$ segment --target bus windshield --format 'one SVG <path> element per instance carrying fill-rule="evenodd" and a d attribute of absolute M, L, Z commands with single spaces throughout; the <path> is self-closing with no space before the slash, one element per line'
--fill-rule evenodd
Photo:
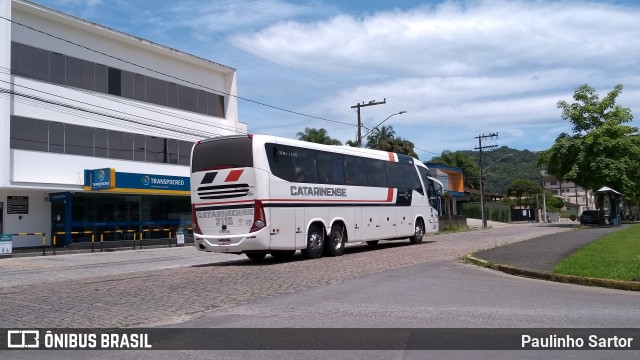
<path fill-rule="evenodd" d="M 248 137 L 231 137 L 229 138 L 219 138 L 214 141 L 204 141 L 195 145 L 192 158 L 191 167 L 191 172 L 193 173 L 220 168 L 239 167 L 253 167 L 252 144 L 252 139 Z"/>

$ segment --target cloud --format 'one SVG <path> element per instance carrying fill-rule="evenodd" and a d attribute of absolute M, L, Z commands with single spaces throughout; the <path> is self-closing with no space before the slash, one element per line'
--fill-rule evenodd
<path fill-rule="evenodd" d="M 556 104 L 559 99 L 570 99 L 574 89 L 585 82 L 593 86 L 603 95 L 620 82 L 626 87 L 619 104 L 638 109 L 637 97 L 626 96 L 640 91 L 639 79 L 634 73 L 640 64 L 640 6 L 572 1 L 488 1 L 446 2 L 439 5 L 377 13 L 360 17 L 342 14 L 314 21 L 283 20 L 257 31 L 248 31 L 231 36 L 235 43 L 244 50 L 286 68 L 307 69 L 306 77 L 325 77 L 323 92 L 312 91 L 292 95 L 305 103 L 304 111 L 339 118 L 354 118 L 349 108 L 357 100 L 389 98 L 388 106 L 367 108 L 366 113 L 370 122 L 400 110 L 410 111 L 407 115 L 392 118 L 394 126 L 407 132 L 398 135 L 411 138 L 418 126 L 430 126 L 436 131 L 448 131 L 448 135 L 472 137 L 483 131 L 501 131 L 512 146 L 519 143 L 531 148 L 543 148 L 550 145 L 555 137 L 547 134 L 548 130 L 564 127 Z"/>
<path fill-rule="evenodd" d="M 239 30 L 259 30 L 272 23 L 295 18 L 299 19 L 312 15 L 317 16 L 329 12 L 332 8 L 311 2 L 307 4 L 296 4 L 281 0 L 254 0 L 244 1 L 222 0 L 205 2 L 197 1 L 181 1 L 170 7 L 167 12 L 174 14 L 176 18 L 181 19 L 177 23 L 200 32 L 207 31 L 215 32 L 219 34 Z"/>

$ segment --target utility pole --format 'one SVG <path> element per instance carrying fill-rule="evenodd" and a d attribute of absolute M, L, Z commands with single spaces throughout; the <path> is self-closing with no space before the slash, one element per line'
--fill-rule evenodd
<path fill-rule="evenodd" d="M 361 131 L 362 127 L 361 116 L 360 108 L 363 107 L 384 104 L 386 104 L 386 98 L 384 98 L 382 102 L 377 102 L 374 100 L 372 100 L 367 103 L 363 102 L 350 107 L 355 108 L 357 111 L 357 145 L 358 147 L 362 147 L 362 138 Z"/>
<path fill-rule="evenodd" d="M 492 149 L 497 147 L 497 145 L 482 145 L 483 140 L 497 138 L 499 133 L 492 133 L 488 135 L 483 134 L 474 138 L 478 139 L 479 146 L 474 149 L 479 150 L 479 162 L 480 174 L 479 178 L 481 203 L 481 212 L 483 228 L 487 228 L 487 223 L 485 207 L 485 203 L 483 185 L 482 181 L 483 179 L 483 149 Z"/>
<path fill-rule="evenodd" d="M 546 171 L 544 167 L 542 164 L 540 172 L 541 183 L 542 197 L 543 202 L 542 215 L 541 213 L 542 219 L 541 223 L 546 223 L 547 221 L 546 195 L 545 184 Z M 560 186 L 560 193 L 562 194 L 561 186 L 562 180 L 558 179 Z"/>

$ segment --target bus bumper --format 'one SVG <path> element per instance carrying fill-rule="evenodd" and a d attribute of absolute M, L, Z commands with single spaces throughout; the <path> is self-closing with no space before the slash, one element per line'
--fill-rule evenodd
<path fill-rule="evenodd" d="M 194 240 L 196 249 L 200 251 L 239 254 L 248 251 L 269 251 L 270 236 L 268 229 L 264 228 L 259 231 L 253 233 L 237 235 L 230 235 L 216 236 L 194 234 Z"/>

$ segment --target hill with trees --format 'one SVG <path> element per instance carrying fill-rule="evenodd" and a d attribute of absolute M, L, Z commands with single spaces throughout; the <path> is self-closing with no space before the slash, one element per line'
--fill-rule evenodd
<path fill-rule="evenodd" d="M 483 184 L 487 192 L 493 192 L 503 194 L 507 194 L 507 189 L 511 182 L 517 179 L 528 179 L 539 182 L 539 177 L 540 167 L 537 165 L 538 153 L 533 151 L 512 149 L 506 146 L 503 146 L 494 150 L 483 152 L 484 174 L 485 181 Z M 477 189 L 479 188 L 479 173 L 478 168 L 479 152 L 466 150 L 452 152 L 445 150 L 441 155 L 433 158 L 427 162 L 437 163 L 462 168 L 465 172 L 465 186 Z M 454 159 L 458 158 L 457 163 Z"/>

